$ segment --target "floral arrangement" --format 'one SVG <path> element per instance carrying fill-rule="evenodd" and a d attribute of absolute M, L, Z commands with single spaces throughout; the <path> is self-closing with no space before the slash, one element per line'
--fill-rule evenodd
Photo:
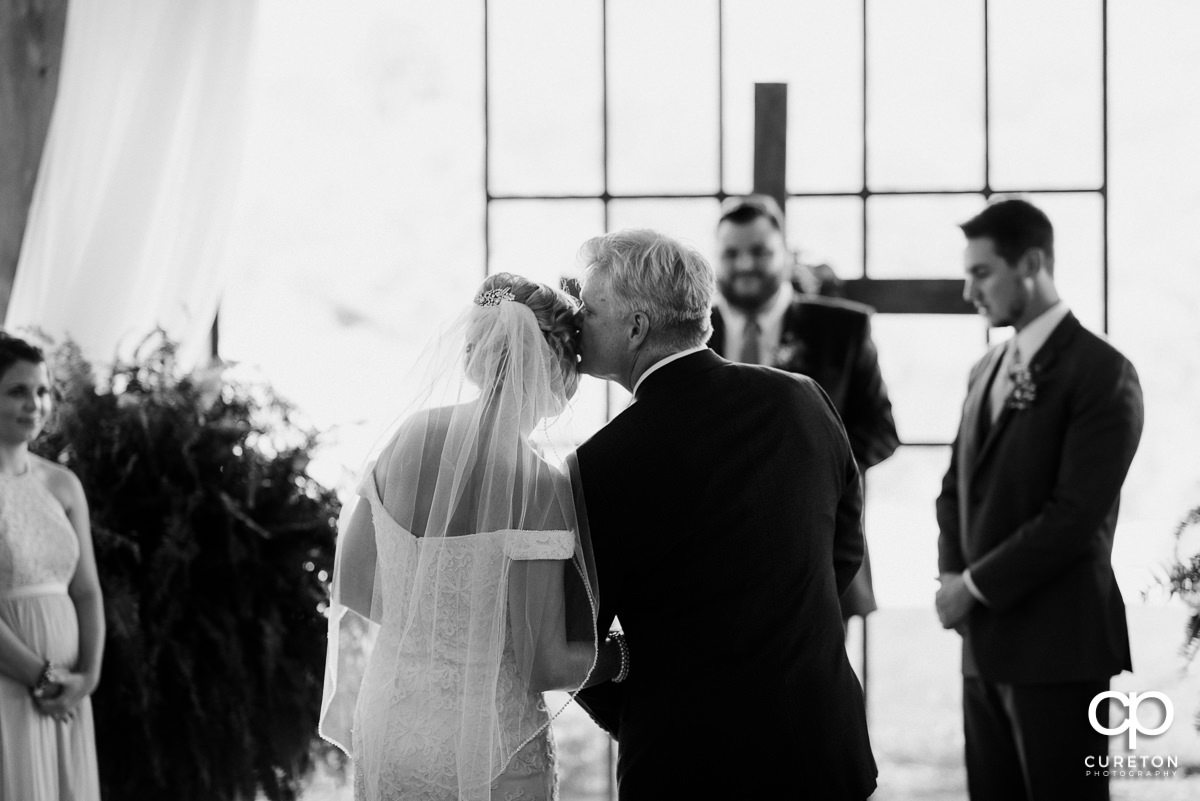
<path fill-rule="evenodd" d="M 1168 597 L 1179 596 L 1192 611 L 1185 625 L 1184 640 L 1180 650 L 1187 663 L 1193 662 L 1200 651 L 1200 548 L 1195 544 L 1188 546 L 1189 536 L 1200 535 L 1200 505 L 1190 510 L 1176 527 L 1174 534 L 1176 543 L 1174 564 L 1168 565 L 1166 575 L 1158 579 L 1159 586 L 1167 591 Z M 1200 732 L 1200 711 L 1194 720 L 1196 729 Z"/>
<path fill-rule="evenodd" d="M 800 341 L 793 331 L 785 331 L 781 342 L 771 353 L 770 364 L 778 368 L 801 373 L 806 364 L 807 352 L 806 345 Z"/>
<path fill-rule="evenodd" d="M 1174 534 L 1176 541 L 1176 562 L 1169 567 L 1167 576 L 1164 582 L 1170 595 L 1180 597 L 1193 610 L 1187 625 L 1183 653 L 1190 663 L 1200 651 L 1200 548 L 1189 556 L 1185 556 L 1182 552 L 1186 534 L 1200 524 L 1200 506 L 1190 510 L 1184 518 L 1177 526 Z"/>
<path fill-rule="evenodd" d="M 1029 367 L 1020 363 L 1009 368 L 1009 377 L 1013 384 L 1012 390 L 1006 401 L 1006 406 L 1017 411 L 1028 409 L 1036 401 L 1037 393 L 1037 386 L 1035 382 L 1033 373 Z"/>
<path fill-rule="evenodd" d="M 189 372 L 178 369 L 175 345 L 159 332 L 146 339 L 131 361 L 117 363 L 102 383 L 73 342 L 54 349 L 50 361 L 61 396 L 52 428 L 35 445 L 36 451 L 71 468 L 81 479 L 88 499 L 107 622 L 107 638 L 101 683 L 93 698 L 102 793 L 106 799 L 248 799 L 262 794 L 273 801 L 295 799 L 312 765 L 323 678 L 326 625 L 322 610 L 327 598 L 339 510 L 337 496 L 308 477 L 306 468 L 318 434 L 294 420 L 294 410 L 261 381 L 245 379 L 230 365 Z"/>

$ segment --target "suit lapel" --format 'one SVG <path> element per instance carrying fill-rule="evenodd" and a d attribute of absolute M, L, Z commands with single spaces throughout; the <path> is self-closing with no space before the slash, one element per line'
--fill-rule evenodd
<path fill-rule="evenodd" d="M 965 451 L 962 455 L 964 463 L 972 466 L 972 471 L 978 463 L 986 446 L 994 437 L 999 421 L 988 425 L 985 418 L 988 414 L 988 396 L 1003 356 L 1004 348 L 996 345 L 987 355 L 981 374 L 981 378 L 970 387 L 964 407 L 964 419 L 963 423 Z"/>
<path fill-rule="evenodd" d="M 1082 326 L 1073 314 L 1069 312 L 1051 334 L 1041 349 L 1035 355 L 1030 365 L 1031 374 L 1036 376 L 1048 372 L 1070 344 Z"/>
<path fill-rule="evenodd" d="M 1030 363 L 1029 368 L 1035 385 L 1047 374 L 1059 358 L 1061 351 L 1067 347 L 1081 326 L 1074 314 L 1068 313 L 1037 352 Z M 986 437 L 981 443 L 976 440 L 973 444 L 978 445 L 972 462 L 972 475 L 983 463 L 1003 433 L 1016 411 L 1006 403 L 1000 414 L 988 430 Z M 978 394 L 983 397 L 976 397 L 976 414 L 987 414 L 987 397 L 992 382 L 987 382 Z M 989 370 L 994 375 L 1004 348 L 997 348 L 992 355 L 996 364 L 989 364 Z M 978 418 L 972 431 L 979 432 Z M 1033 413 L 1032 408 L 1021 413 Z"/>
<path fill-rule="evenodd" d="M 810 348 L 822 341 L 820 337 L 812 336 L 805 329 L 807 324 L 806 304 L 797 302 L 794 298 L 784 312 L 779 339 L 770 343 L 769 355 L 777 352 L 780 347 L 792 346 L 793 350 L 798 348 L 802 357 Z M 707 345 L 721 357 L 730 358 L 726 351 L 726 324 L 718 307 L 714 306 L 711 314 L 712 332 Z M 797 365 L 787 363 L 795 360 L 796 356 L 793 352 L 792 359 L 781 358 L 778 364 L 774 358 L 768 358 L 766 364 L 793 372 L 809 373 L 808 369 L 798 369 Z M 807 359 L 801 359 L 802 364 L 807 363 Z"/>

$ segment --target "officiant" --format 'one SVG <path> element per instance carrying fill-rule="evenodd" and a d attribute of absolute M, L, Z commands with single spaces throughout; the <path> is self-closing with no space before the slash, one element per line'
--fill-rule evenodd
<path fill-rule="evenodd" d="M 708 345 L 720 355 L 735 361 L 768 365 L 815 379 L 830 398 L 843 421 L 860 474 L 891 456 L 900 443 L 870 329 L 871 308 L 855 302 L 803 292 L 793 286 L 790 273 L 792 258 L 786 244 L 783 212 L 772 197 L 758 194 L 725 200 L 717 226 L 717 267 L 719 292 L 712 314 L 713 333 Z M 856 577 L 840 598 L 843 622 L 854 616 L 864 617 L 876 609 L 868 551 Z"/>

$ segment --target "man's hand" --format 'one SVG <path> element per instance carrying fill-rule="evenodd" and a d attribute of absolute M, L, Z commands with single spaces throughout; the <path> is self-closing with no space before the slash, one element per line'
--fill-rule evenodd
<path fill-rule="evenodd" d="M 976 598 L 971 594 L 963 578 L 961 573 L 948 573 L 940 575 L 938 579 L 940 586 L 936 594 L 935 603 L 939 619 L 944 628 L 948 629 L 957 628 L 977 602 Z"/>

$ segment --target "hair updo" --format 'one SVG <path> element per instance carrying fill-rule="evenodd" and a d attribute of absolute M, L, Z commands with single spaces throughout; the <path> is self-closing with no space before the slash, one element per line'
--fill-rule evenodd
<path fill-rule="evenodd" d="M 579 383 L 576 315 L 579 307 L 578 301 L 565 292 L 518 275 L 503 272 L 494 274 L 485 279 L 479 288 L 479 293 L 495 290 L 509 290 L 513 296 L 513 302 L 521 303 L 532 311 L 545 341 L 556 358 L 560 369 L 565 398 L 570 398 L 574 395 Z"/>
<path fill-rule="evenodd" d="M 45 363 L 45 356 L 41 349 L 25 340 L 0 331 L 0 380 L 13 365 L 19 362 L 28 362 L 36 365 Z"/>

